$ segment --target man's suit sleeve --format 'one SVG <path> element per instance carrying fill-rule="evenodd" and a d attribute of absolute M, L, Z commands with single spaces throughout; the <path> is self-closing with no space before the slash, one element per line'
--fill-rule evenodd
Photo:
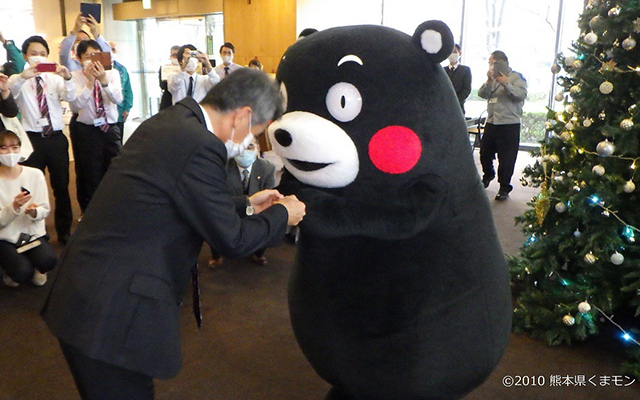
<path fill-rule="evenodd" d="M 460 93 L 459 98 L 460 102 L 464 102 L 467 99 L 471 92 L 472 80 L 471 72 L 470 68 L 466 67 L 464 71 L 463 80 L 462 90 Z"/>
<path fill-rule="evenodd" d="M 264 189 L 271 189 L 275 188 L 276 184 L 275 183 L 275 165 L 267 160 L 263 160 L 265 163 L 265 177 L 263 185 L 264 185 Z"/>
<path fill-rule="evenodd" d="M 180 176 L 175 192 L 175 203 L 181 215 L 208 243 L 216 248 L 224 255 L 232 258 L 247 255 L 261 248 L 277 245 L 284 238 L 288 217 L 287 209 L 281 205 L 275 205 L 259 214 L 241 219 L 237 214 L 233 196 L 229 193 L 224 156 L 216 150 L 212 140 L 195 147 Z"/>

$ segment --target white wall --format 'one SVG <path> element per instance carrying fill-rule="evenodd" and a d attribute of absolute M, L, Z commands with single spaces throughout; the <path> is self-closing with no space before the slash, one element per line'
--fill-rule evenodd
<path fill-rule="evenodd" d="M 306 28 L 314 28 L 320 30 L 338 26 L 365 24 L 380 24 L 382 19 L 382 0 L 297 0 L 297 33 Z"/>

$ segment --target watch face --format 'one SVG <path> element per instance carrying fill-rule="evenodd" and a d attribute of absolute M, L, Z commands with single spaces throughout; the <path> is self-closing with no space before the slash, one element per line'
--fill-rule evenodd
<path fill-rule="evenodd" d="M 249 216 L 253 215 L 254 214 L 254 210 L 253 206 L 250 205 L 246 207 L 246 215 Z"/>

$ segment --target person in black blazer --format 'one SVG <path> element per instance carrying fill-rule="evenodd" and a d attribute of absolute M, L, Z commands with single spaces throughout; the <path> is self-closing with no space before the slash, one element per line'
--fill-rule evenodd
<path fill-rule="evenodd" d="M 260 152 L 259 143 L 255 137 L 253 142 L 240 154 L 229 160 L 227 166 L 227 170 L 229 179 L 228 183 L 235 196 L 250 196 L 262 190 L 271 189 L 275 188 L 275 165 L 259 156 Z M 268 261 L 265 255 L 266 248 L 262 248 L 252 254 L 251 259 L 253 263 L 263 266 L 267 265 Z M 211 247 L 211 257 L 209 261 L 209 268 L 215 268 L 221 265 L 223 260 L 219 252 Z M 246 188 L 242 176 L 245 170 L 247 171 L 247 179 Z"/>
<path fill-rule="evenodd" d="M 256 133 L 263 132 L 269 122 L 283 114 L 277 86 L 265 73 L 243 68 L 212 89 L 200 105 L 189 97 L 142 123 L 107 172 L 60 259 L 59 270 L 42 311 L 42 317 L 53 334 L 57 337 L 83 399 L 153 399 L 153 377 L 168 379 L 178 374 L 182 366 L 179 326 L 180 305 L 187 289 L 204 239 L 227 256 L 239 257 L 283 240 L 287 224 L 297 225 L 304 215 L 304 205 L 293 196 L 284 197 L 275 190 L 264 191 L 243 199 L 243 205 L 236 204 L 228 188 L 226 166 L 227 159 L 242 150 Z M 256 214 L 241 219 L 236 210 L 249 209 L 248 202 Z"/>
<path fill-rule="evenodd" d="M 457 96 L 463 115 L 465 114 L 464 104 L 471 92 L 472 75 L 469 67 L 460 64 L 459 60 L 462 54 L 460 45 L 455 44 L 452 52 L 448 59 L 450 64 L 450 65 L 444 68 L 451 81 Z"/>
<path fill-rule="evenodd" d="M 18 113 L 18 107 L 9 89 L 8 84 L 8 77 L 2 73 L 0 73 L 0 113 L 4 116 L 9 118 L 16 117 Z M 0 118 L 0 131 L 3 131 L 5 128 L 3 121 Z"/>

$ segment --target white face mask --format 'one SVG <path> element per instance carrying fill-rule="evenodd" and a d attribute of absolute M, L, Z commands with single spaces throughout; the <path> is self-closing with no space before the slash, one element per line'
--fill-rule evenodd
<path fill-rule="evenodd" d="M 89 63 L 90 65 L 92 61 L 90 60 L 84 60 L 86 61 L 82 61 L 83 67 L 85 67 L 89 65 Z"/>
<path fill-rule="evenodd" d="M 228 64 L 232 63 L 233 57 L 232 55 L 225 55 L 221 57 L 223 58 L 222 59 L 223 63 Z"/>
<path fill-rule="evenodd" d="M 173 65 L 179 65 L 179 63 L 177 59 L 178 58 L 172 58 L 174 57 L 170 58 L 170 63 Z"/>
<path fill-rule="evenodd" d="M 457 53 L 452 53 L 448 58 L 448 59 L 451 64 L 455 64 L 459 61 L 460 55 Z"/>
<path fill-rule="evenodd" d="M 32 56 L 27 58 L 30 65 L 32 65 L 36 63 L 45 63 L 47 62 L 47 58 L 46 57 L 38 56 Z"/>
<path fill-rule="evenodd" d="M 196 70 L 198 63 L 197 59 L 192 57 L 193 58 L 190 58 L 185 68 L 185 71 L 189 73 L 193 73 Z"/>
<path fill-rule="evenodd" d="M 235 133 L 235 128 L 232 128 L 231 138 L 225 142 L 225 146 L 227 150 L 227 158 L 230 159 L 240 154 L 253 142 L 254 136 L 251 132 L 252 125 L 251 118 L 251 113 L 249 119 L 249 133 L 241 143 L 236 143 L 232 140 Z"/>
<path fill-rule="evenodd" d="M 19 153 L 10 153 L 6 154 L 0 154 L 0 164 L 4 165 L 8 167 L 13 167 L 17 165 L 21 158 L 21 154 Z"/>

